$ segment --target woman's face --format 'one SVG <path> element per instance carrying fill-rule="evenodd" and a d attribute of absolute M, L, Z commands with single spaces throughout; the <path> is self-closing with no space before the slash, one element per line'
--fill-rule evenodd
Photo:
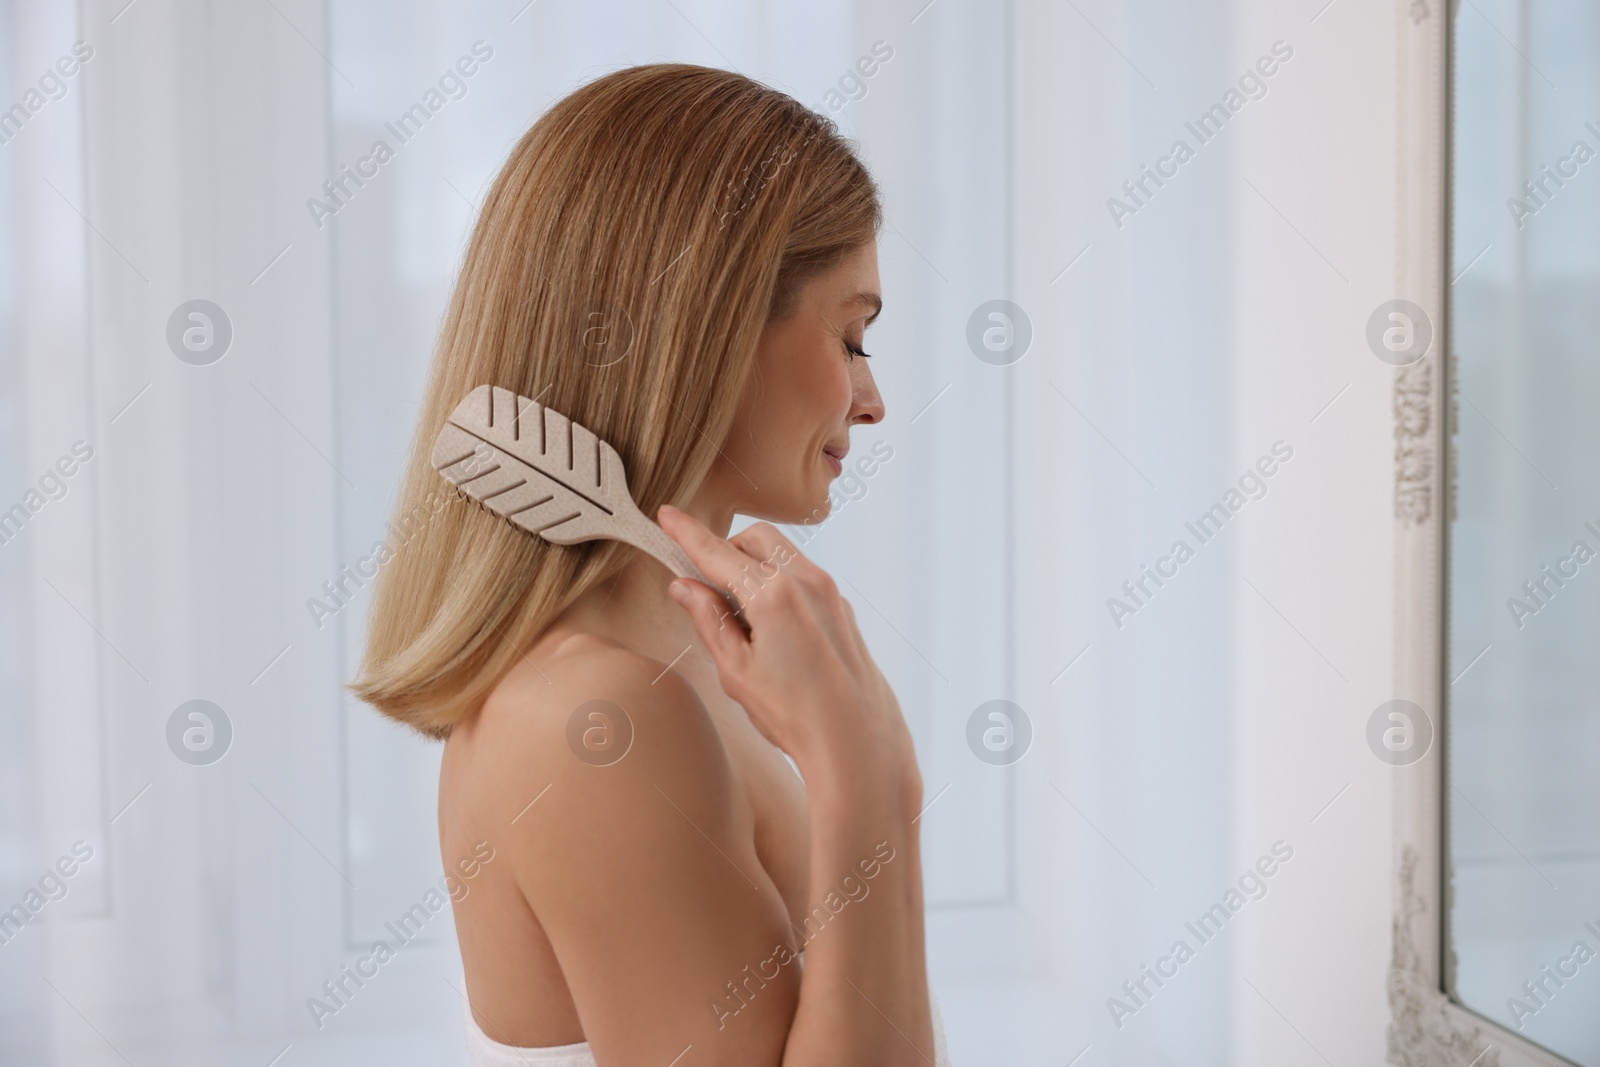
<path fill-rule="evenodd" d="M 754 366 L 728 437 L 706 481 L 733 503 L 732 511 L 790 525 L 821 522 L 830 513 L 829 485 L 841 472 L 853 425 L 881 422 L 885 411 L 866 357 L 850 352 L 864 347 L 864 332 L 882 307 L 875 239 L 803 285 L 788 316 L 765 325 Z"/>

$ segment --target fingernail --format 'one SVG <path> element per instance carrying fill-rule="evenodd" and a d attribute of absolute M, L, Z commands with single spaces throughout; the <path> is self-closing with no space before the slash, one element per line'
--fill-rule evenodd
<path fill-rule="evenodd" d="M 682 605 L 687 606 L 690 600 L 690 592 L 685 584 L 677 580 L 675 580 L 669 584 L 668 591 L 669 595 L 676 601 Z"/>

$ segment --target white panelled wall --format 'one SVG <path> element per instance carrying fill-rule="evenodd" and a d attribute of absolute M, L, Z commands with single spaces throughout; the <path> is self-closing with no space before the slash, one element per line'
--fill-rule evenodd
<path fill-rule="evenodd" d="M 838 576 L 913 725 L 924 766 L 930 965 L 958 1065 L 1377 1064 L 1383 1059 L 1389 943 L 1390 773 L 1364 746 L 1366 716 L 1391 694 L 1392 371 L 1364 347 L 1365 319 L 1395 284 L 1393 57 L 1416 5 L 1390 0 L 1210 4 L 940 0 L 933 4 L 493 3 L 141 0 L 136 5 L 5 3 L 5 68 L 19 86 L 81 37 L 96 50 L 68 91 L 0 151 L 5 193 L 7 375 L 25 396 L 23 478 L 84 437 L 97 451 L 68 498 L 42 511 L 0 557 L 26 594 L 27 706 L 0 709 L 0 726 L 32 747 L 31 799 L 0 822 L 0 909 L 78 837 L 97 849 L 67 897 L 0 951 L 0 1062 L 89 1064 L 462 1063 L 459 961 L 447 912 L 319 1029 L 305 1004 L 439 877 L 434 814 L 437 752 L 343 694 L 360 652 L 366 596 L 318 627 L 304 603 L 383 534 L 436 328 L 477 203 L 514 140 L 562 93 L 617 66 L 660 58 L 738 67 L 818 107 L 878 41 L 893 53 L 837 113 L 884 187 L 888 220 L 879 244 L 887 310 L 867 341 L 890 417 L 854 435 L 857 455 L 882 440 L 894 455 L 821 530 L 792 533 Z M 305 204 L 479 41 L 493 53 L 452 100 L 330 219 Z M 967 748 L 968 716 L 994 698 L 1017 702 L 1033 724 L 1032 750 L 1010 768 L 981 763 Z M 167 718 L 194 697 L 222 705 L 235 734 L 224 760 L 191 767 L 167 749 Z M 168 316 L 196 297 L 226 309 L 235 338 L 220 362 L 192 367 L 167 349 Z M 1033 343 L 1012 366 L 981 362 L 967 345 L 968 317 L 995 298 L 1025 309 Z M 1203 944 L 1187 929 L 1281 841 L 1263 892 Z M 1267 55 L 1275 72 L 1203 145 L 1188 128 Z M 1266 456 L 1265 488 L 1204 543 L 1188 529 Z M 1122 190 L 1181 139 L 1197 150 L 1135 200 Z M 1142 974 L 1182 938 L 1195 950 L 1159 988 Z M 1194 549 L 1158 587 L 1143 574 L 1183 539 Z"/>

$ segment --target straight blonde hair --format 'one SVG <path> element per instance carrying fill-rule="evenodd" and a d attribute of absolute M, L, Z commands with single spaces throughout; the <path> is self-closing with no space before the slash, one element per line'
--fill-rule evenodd
<path fill-rule="evenodd" d="M 430 463 L 433 441 L 457 402 L 485 382 L 535 399 L 595 432 L 620 452 L 634 498 L 651 517 L 661 503 L 686 504 L 705 477 L 730 427 L 765 324 L 786 315 L 801 283 L 873 239 L 882 220 L 878 189 L 834 124 L 781 92 L 729 71 L 682 64 L 654 64 L 623 69 L 587 84 L 556 103 L 521 139 L 495 180 L 476 223 L 439 338 L 387 548 L 391 556 L 376 581 L 365 654 L 352 691 L 381 712 L 434 738 L 446 738 L 572 600 L 622 569 L 635 550 L 614 541 L 555 546 L 466 500 Z"/>

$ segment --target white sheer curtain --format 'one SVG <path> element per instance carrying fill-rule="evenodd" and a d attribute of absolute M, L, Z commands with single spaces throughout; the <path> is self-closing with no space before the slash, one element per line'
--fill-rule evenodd
<path fill-rule="evenodd" d="M 306 1003 L 439 877 L 433 813 L 437 752 L 342 695 L 362 640 L 364 598 L 318 629 L 304 603 L 383 532 L 434 332 L 477 201 L 514 139 L 557 97 L 607 69 L 661 58 L 735 67 L 838 115 L 884 186 L 889 222 L 879 242 L 887 308 L 871 344 L 891 415 L 859 443 L 883 440 L 895 456 L 805 547 L 838 574 L 913 724 L 924 765 L 930 961 L 958 1064 L 1375 1062 L 1382 1054 L 1388 904 L 1388 772 L 1365 752 L 1360 724 L 1388 692 L 1389 371 L 1362 349 L 1361 328 L 1392 278 L 1392 136 L 1386 64 L 1407 15 L 1353 5 L 1011 4 L 420 3 L 160 0 L 67 6 L 1 2 L 7 103 L 82 38 L 95 55 L 0 153 L 3 210 L 0 505 L 7 506 L 80 438 L 95 456 L 0 554 L 5 646 L 0 655 L 0 907 L 10 907 L 80 838 L 95 855 L 0 953 L 0 1061 L 53 1063 L 460 1063 L 459 964 L 447 911 L 318 1029 Z M 1280 440 L 1294 450 L 1268 487 L 1118 627 L 1107 606 Z M 1107 207 L 1280 40 L 1293 50 L 1265 87 L 1119 227 Z M 1279 839 L 1295 851 L 1267 888 L 1159 988 L 1141 975 Z M 200 767 L 176 759 L 166 735 L 175 708 L 197 698 L 222 707 L 233 731 L 226 758 Z M 974 709 L 1001 698 L 1025 709 L 1033 748 L 1011 767 L 979 761 L 966 741 Z M 234 335 L 226 356 L 204 367 L 177 359 L 165 336 L 175 309 L 200 298 L 222 307 Z M 993 299 L 1022 307 L 1032 346 L 1010 366 L 979 359 L 967 339 L 974 312 Z M 331 216 L 306 204 L 381 137 L 396 154 Z M 421 130 L 397 145 L 386 129 L 465 55 L 475 68 Z"/>

